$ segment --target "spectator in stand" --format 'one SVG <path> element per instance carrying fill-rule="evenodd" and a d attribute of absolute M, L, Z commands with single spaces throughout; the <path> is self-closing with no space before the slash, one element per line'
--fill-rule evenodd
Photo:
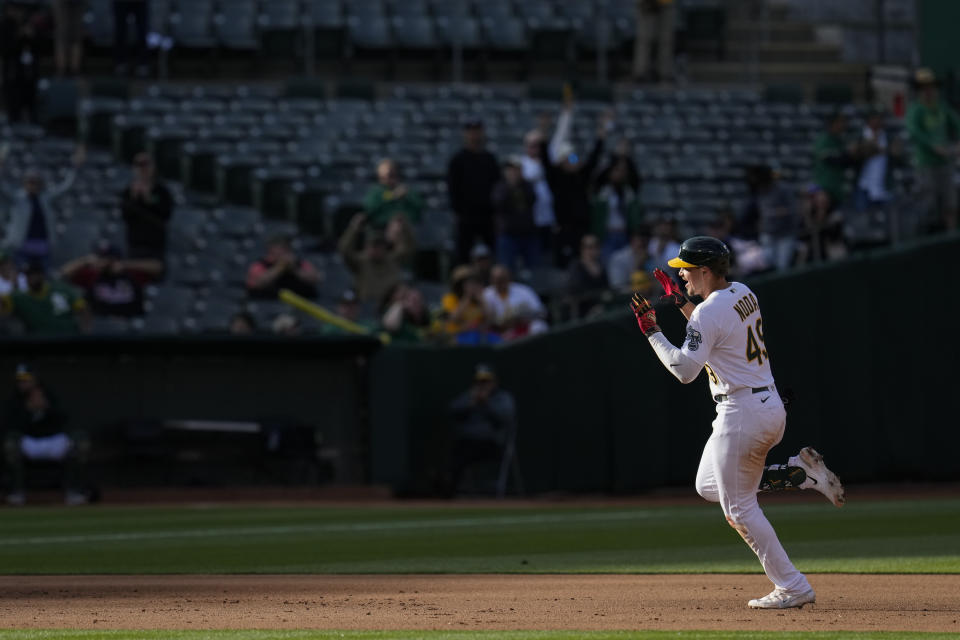
<path fill-rule="evenodd" d="M 400 181 L 400 175 L 396 163 L 391 159 L 387 158 L 380 161 L 376 168 L 378 184 L 370 188 L 364 199 L 364 210 L 368 217 L 368 223 L 373 227 L 384 229 L 390 220 L 397 215 L 405 215 L 410 223 L 417 224 L 421 219 L 424 206 L 423 200 L 419 193 Z"/>
<path fill-rule="evenodd" d="M 87 4 L 86 0 L 53 0 L 53 10 L 55 33 L 55 56 L 57 75 L 62 76 L 69 74 L 76 75 L 80 73 L 83 51 L 83 22 Z"/>
<path fill-rule="evenodd" d="M 275 317 L 271 324 L 271 330 L 274 335 L 288 337 L 297 337 L 302 335 L 302 326 L 299 318 L 293 314 L 287 313 L 281 313 Z"/>
<path fill-rule="evenodd" d="M 458 492 L 463 473 L 467 468 L 480 462 L 502 460 L 505 447 L 514 436 L 516 428 L 516 407 L 513 395 L 499 387 L 497 376 L 490 365 L 480 364 L 475 367 L 472 387 L 451 402 L 449 412 L 453 426 L 453 438 L 450 459 L 448 485 L 443 492 L 451 498 Z"/>
<path fill-rule="evenodd" d="M 498 265 L 493 268 L 491 276 L 491 285 L 483 290 L 483 300 L 490 323 L 505 341 L 521 337 L 546 332 L 548 327 L 545 321 L 546 310 L 538 295 L 529 286 L 512 281 L 512 274 L 505 265 Z"/>
<path fill-rule="evenodd" d="M 564 86 L 565 106 L 558 120 L 556 131 L 551 146 L 554 157 L 550 158 L 551 149 L 545 143 L 541 143 L 541 159 L 553 197 L 554 209 L 558 225 L 557 243 L 558 247 L 558 266 L 566 266 L 572 258 L 581 239 L 590 227 L 590 204 L 588 194 L 592 178 L 603 150 L 603 144 L 611 123 L 609 113 L 602 116 L 598 127 L 597 138 L 588 157 L 582 160 L 569 140 L 572 123 L 574 100 L 569 86 Z"/>
<path fill-rule="evenodd" d="M 390 336 L 393 342 L 404 343 L 418 343 L 424 340 L 431 325 L 431 317 L 422 292 L 407 283 L 400 282 L 387 294 L 381 319 L 381 324 Z"/>
<path fill-rule="evenodd" d="M 800 217 L 796 195 L 793 190 L 780 182 L 777 174 L 771 167 L 766 167 L 758 173 L 755 198 L 759 221 L 759 240 L 767 253 L 769 262 L 776 270 L 784 270 L 793 265 L 797 244 L 797 236 L 800 229 Z"/>
<path fill-rule="evenodd" d="M 341 318 L 369 330 L 373 329 L 372 323 L 367 321 L 362 318 L 362 307 L 357 293 L 352 289 L 345 289 L 337 300 L 334 313 Z M 328 322 L 324 322 L 321 326 L 320 333 L 324 335 L 348 335 L 351 333 L 344 328 Z"/>
<path fill-rule="evenodd" d="M 901 147 L 897 140 L 890 139 L 884 126 L 885 110 L 880 106 L 875 106 L 868 114 L 857 149 L 857 155 L 861 162 L 855 194 L 855 208 L 861 212 L 884 208 L 891 197 L 888 187 L 890 183 L 892 166 L 901 154 Z"/>
<path fill-rule="evenodd" d="M 674 0 L 636 0 L 636 25 L 632 75 L 635 82 L 650 82 L 654 81 L 669 82 L 673 80 L 674 72 L 674 34 L 676 19 L 676 8 Z M 657 44 L 657 71 L 653 74 L 650 69 L 650 51 L 655 40 Z"/>
<path fill-rule="evenodd" d="M 800 204 L 804 227 L 803 235 L 807 241 L 799 245 L 798 262 L 811 261 L 818 262 L 828 259 L 837 259 L 844 256 L 846 252 L 843 242 L 843 213 L 837 209 L 832 208 L 832 200 L 828 194 L 816 185 L 812 185 L 807 190 Z"/>
<path fill-rule="evenodd" d="M 449 164 L 447 180 L 448 191 L 451 205 L 457 219 L 456 244 L 456 256 L 459 263 L 468 262 L 471 249 L 478 241 L 494 247 L 495 237 L 491 196 L 494 186 L 500 179 L 500 170 L 495 156 L 485 148 L 485 136 L 483 122 L 475 119 L 467 122 L 463 130 L 464 147 L 454 155 Z"/>
<path fill-rule="evenodd" d="M 533 188 L 535 196 L 533 211 L 534 220 L 539 238 L 541 254 L 545 253 L 551 254 L 554 244 L 553 237 L 556 230 L 556 220 L 553 205 L 553 197 L 545 176 L 544 166 L 541 161 L 540 148 L 541 144 L 545 138 L 545 130 L 535 129 L 527 133 L 524 139 L 524 146 L 525 152 L 522 158 L 522 167 L 523 177 Z"/>
<path fill-rule="evenodd" d="M 240 336 L 252 335 L 257 333 L 257 329 L 256 322 L 252 314 L 246 311 L 240 311 L 233 315 L 228 326 L 228 330 L 231 335 Z"/>
<path fill-rule="evenodd" d="M 148 153 L 140 152 L 133 159 L 133 177 L 130 185 L 121 193 L 121 212 L 126 225 L 127 254 L 129 258 L 139 260 L 155 260 L 164 266 L 166 259 L 167 237 L 167 226 L 172 214 L 173 206 L 173 198 L 168 188 L 158 180 L 154 162 Z"/>
<path fill-rule="evenodd" d="M 143 288 L 145 284 L 157 278 L 161 273 L 157 268 L 157 262 L 153 260 L 124 260 L 119 248 L 107 242 L 102 242 L 94 253 L 74 260 L 61 267 L 60 274 L 62 279 L 85 291 L 85 297 L 88 305 L 94 315 L 107 316 L 133 317 L 143 315 Z"/>
<path fill-rule="evenodd" d="M 395 216 L 385 232 L 366 228 L 367 222 L 366 214 L 360 213 L 353 217 L 338 243 L 338 250 L 354 277 L 354 288 L 362 302 L 380 303 L 387 291 L 403 278 L 405 264 L 414 252 L 414 241 L 412 228 L 404 216 Z M 356 249 L 359 238 L 365 233 L 365 243 L 362 249 Z"/>
<path fill-rule="evenodd" d="M 4 446 L 5 458 L 12 482 L 11 490 L 7 497 L 7 502 L 17 507 L 26 503 L 25 461 L 43 460 L 63 463 L 63 483 L 65 504 L 76 505 L 87 503 L 91 497 L 83 489 L 80 476 L 86 464 L 89 451 L 89 439 L 81 432 L 68 432 L 68 419 L 50 389 L 39 381 L 27 365 L 19 364 L 15 372 L 16 390 L 8 401 L 6 410 Z"/>
<path fill-rule="evenodd" d="M 462 265 L 454 269 L 451 278 L 451 291 L 444 295 L 441 301 L 441 333 L 458 344 L 475 344 L 500 341 L 495 335 L 488 333 L 489 323 L 483 299 L 483 285 L 469 266 Z"/>
<path fill-rule="evenodd" d="M 607 273 L 601 261 L 599 241 L 596 236 L 587 235 L 582 238 L 580 245 L 580 258 L 569 267 L 568 291 L 571 297 L 579 318 L 585 318 L 594 315 L 602 310 L 603 295 L 610 286 Z"/>
<path fill-rule="evenodd" d="M 678 254 L 680 245 L 676 237 L 676 226 L 674 220 L 665 217 L 654 222 L 651 232 L 651 237 L 648 247 L 649 258 L 654 268 L 665 270 L 671 269 L 667 262 Z"/>
<path fill-rule="evenodd" d="M 534 219 L 533 210 L 535 195 L 533 188 L 522 176 L 522 162 L 519 157 L 511 157 L 505 162 L 503 170 L 503 179 L 495 185 L 492 196 L 497 234 L 497 257 L 499 262 L 515 269 L 519 259 L 525 268 L 530 270 L 539 264 L 540 241 Z"/>
<path fill-rule="evenodd" d="M 820 134 L 814 143 L 813 179 L 815 184 L 830 197 L 830 210 L 839 208 L 844 201 L 846 194 L 846 182 L 845 171 L 853 162 L 852 152 L 854 147 L 845 140 L 845 134 L 847 126 L 847 117 L 841 112 L 835 112 L 829 120 L 826 131 Z"/>
<path fill-rule="evenodd" d="M 642 209 L 639 197 L 639 174 L 635 164 L 629 154 L 629 145 L 623 140 L 618 146 L 609 163 L 599 174 L 596 181 L 596 194 L 593 198 L 591 232 L 602 240 L 602 256 L 605 261 L 609 260 L 613 253 L 626 247 L 629 241 L 629 234 L 640 226 L 642 218 Z"/>
<path fill-rule="evenodd" d="M 346 289 L 339 298 L 335 309 L 335 313 L 342 318 L 355 323 L 359 323 L 361 319 L 361 307 L 359 298 L 353 289 Z"/>
<path fill-rule="evenodd" d="M 654 268 L 650 260 L 648 248 L 649 242 L 649 232 L 639 229 L 631 232 L 629 244 L 612 255 L 609 260 L 607 269 L 610 287 L 617 290 L 623 290 L 630 284 L 632 275 L 638 272 L 651 274 Z"/>
<path fill-rule="evenodd" d="M 485 286 L 489 285 L 491 277 L 491 271 L 494 265 L 490 248 L 481 243 L 474 246 L 471 252 L 471 266 L 474 274 L 480 281 Z"/>
<path fill-rule="evenodd" d="M 74 183 L 77 169 L 82 166 L 85 160 L 85 149 L 80 145 L 72 156 L 72 166 L 66 172 L 61 183 L 47 188 L 38 170 L 30 169 L 25 172 L 21 189 L 3 193 L 11 202 L 9 219 L 6 226 L 5 243 L 8 250 L 15 253 L 21 263 L 32 262 L 41 262 L 47 265 L 55 240 L 55 228 L 54 211 L 56 200 L 64 195 Z M 4 164 L 6 159 L 0 156 L 0 169 Z"/>
<path fill-rule="evenodd" d="M 37 88 L 39 77 L 40 40 L 37 35 L 37 27 L 32 10 L 14 2 L 6 2 L 3 6 L 3 14 L 0 18 L 0 65 L 2 65 L 2 78 L 4 102 L 8 121 L 13 123 L 23 120 L 33 123 L 37 123 Z"/>
<path fill-rule="evenodd" d="M 953 177 L 960 146 L 956 143 L 960 134 L 960 116 L 939 96 L 938 81 L 931 70 L 923 68 L 916 70 L 914 81 L 917 92 L 917 99 L 909 108 L 906 118 L 906 126 L 914 151 L 914 160 L 917 172 L 916 183 L 919 199 L 924 204 L 925 214 L 934 216 L 930 226 L 936 228 L 955 229 L 957 225 L 958 195 Z"/>
<path fill-rule="evenodd" d="M 322 273 L 310 262 L 297 256 L 292 246 L 291 239 L 285 235 L 280 235 L 268 240 L 265 255 L 249 267 L 246 279 L 246 286 L 249 297 L 263 299 L 276 299 L 281 289 L 289 289 L 294 293 L 306 298 L 316 298 L 317 288 L 322 280 Z"/>
<path fill-rule="evenodd" d="M 638 270 L 631 274 L 628 286 L 621 288 L 619 293 L 627 294 L 635 292 L 640 294 L 648 298 L 652 295 L 658 295 L 658 290 L 657 281 L 647 272 Z"/>
<path fill-rule="evenodd" d="M 132 18 L 134 25 L 134 49 L 136 65 L 136 74 L 140 77 L 147 77 L 149 70 L 147 55 L 147 46 L 149 7 L 149 0 L 113 0 L 114 26 L 114 44 L 115 74 L 121 76 L 126 75 L 134 70 L 131 64 L 128 48 L 128 20 Z"/>
<path fill-rule="evenodd" d="M 89 310 L 84 300 L 73 288 L 56 281 L 47 281 L 45 266 L 37 261 L 28 265 L 26 272 L 27 289 L 23 291 L 16 291 L 0 299 L 0 313 L 13 316 L 20 320 L 26 333 L 32 335 L 72 335 L 89 331 L 90 323 Z"/>
<path fill-rule="evenodd" d="M 22 291 L 27 289 L 26 278 L 24 274 L 18 269 L 15 261 L 12 256 L 8 253 L 0 251 L 0 296 L 5 296 L 9 295 L 16 290 Z"/>

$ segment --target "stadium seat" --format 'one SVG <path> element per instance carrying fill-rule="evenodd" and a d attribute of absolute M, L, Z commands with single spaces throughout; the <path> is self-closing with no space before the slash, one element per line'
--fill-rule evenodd
<path fill-rule="evenodd" d="M 121 100 L 112 98 L 88 98 L 80 101 L 79 112 L 79 135 L 80 139 L 90 145 L 105 147 L 109 146 L 112 141 L 111 129 L 113 117 L 125 110 L 125 102 Z"/>
<path fill-rule="evenodd" d="M 525 25 L 520 19 L 504 17 L 501 21 L 491 17 L 484 17 L 481 22 L 486 40 L 490 44 L 493 51 L 511 55 L 521 52 L 526 51 L 529 42 Z"/>
<path fill-rule="evenodd" d="M 224 12 L 215 16 L 214 23 L 218 41 L 221 48 L 230 51 L 244 51 L 248 52 L 258 50 L 260 46 L 260 41 L 257 29 L 258 16 L 254 2 L 246 1 L 234 4 L 232 10 Z"/>
<path fill-rule="evenodd" d="M 426 0 L 394 0 L 389 3 L 390 12 L 393 16 L 406 19 L 415 18 L 423 18 L 430 15 L 430 9 L 427 4 Z M 455 2 L 451 2 L 448 4 L 455 4 Z"/>
<path fill-rule="evenodd" d="M 285 218 L 287 211 L 286 193 L 292 183 L 301 179 L 303 174 L 299 168 L 291 167 L 272 167 L 258 169 L 253 172 L 251 185 L 253 205 L 258 210 L 267 218 Z"/>
<path fill-rule="evenodd" d="M 390 49 L 394 46 L 394 40 L 390 25 L 385 17 L 370 16 L 366 19 L 361 20 L 355 17 L 351 17 L 349 23 L 349 32 L 352 45 L 359 51 L 376 51 L 380 52 Z"/>
<path fill-rule="evenodd" d="M 192 288 L 165 284 L 147 292 L 147 298 L 145 302 L 145 306 L 147 313 L 147 319 L 159 317 L 174 318 L 182 318 L 194 314 L 195 295 Z"/>
<path fill-rule="evenodd" d="M 212 0 L 193 0 L 186 6 L 181 6 L 179 11 L 170 17 L 171 33 L 176 48 L 201 50 L 211 50 L 218 44 L 213 30 L 214 14 L 214 5 Z"/>
<path fill-rule="evenodd" d="M 68 130 L 75 127 L 77 118 L 77 108 L 79 101 L 78 87 L 76 81 L 69 79 L 50 78 L 41 80 L 38 87 L 38 109 L 40 123 L 48 128 L 55 127 Z"/>
<path fill-rule="evenodd" d="M 153 158 L 159 174 L 166 178 L 175 179 L 180 178 L 180 151 L 183 144 L 194 138 L 195 132 L 191 129 L 176 125 L 163 125 L 151 127 L 146 133 L 146 149 Z"/>
<path fill-rule="evenodd" d="M 202 141 L 184 143 L 181 154 L 180 178 L 185 188 L 211 192 L 216 189 L 216 157 L 223 155 L 227 155 L 235 149 L 235 145 L 231 142 L 215 141 Z"/>
<path fill-rule="evenodd" d="M 219 156 L 216 160 L 216 193 L 221 200 L 232 204 L 247 205 L 252 205 L 251 177 L 253 172 L 259 165 L 261 161 L 250 154 L 235 154 Z"/>
<path fill-rule="evenodd" d="M 85 32 L 91 43 L 98 49 L 108 50 L 113 48 L 115 38 L 114 33 L 114 22 L 112 0 L 90 0 L 88 10 L 84 16 Z"/>
<path fill-rule="evenodd" d="M 393 19 L 392 23 L 395 41 L 401 52 L 412 52 L 420 54 L 426 51 L 433 51 L 437 49 L 439 43 L 432 18 L 421 16 L 412 16 L 408 17 L 398 17 Z"/>
<path fill-rule="evenodd" d="M 134 155 L 146 149 L 146 132 L 157 119 L 156 115 L 136 114 L 117 114 L 113 119 L 111 130 L 112 141 L 111 148 L 116 159 L 123 163 L 130 163 L 133 159 Z"/>

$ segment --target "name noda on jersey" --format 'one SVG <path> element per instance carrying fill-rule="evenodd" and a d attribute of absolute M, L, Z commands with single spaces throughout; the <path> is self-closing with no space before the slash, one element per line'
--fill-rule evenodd
<path fill-rule="evenodd" d="M 687 325 L 687 332 L 682 351 L 688 357 L 703 365 L 708 375 L 712 394 L 725 394 L 741 388 L 752 388 L 773 385 L 773 379 L 764 340 L 763 322 L 756 296 L 745 284 L 734 282 L 728 288 L 711 293 L 706 300 L 695 308 Z"/>

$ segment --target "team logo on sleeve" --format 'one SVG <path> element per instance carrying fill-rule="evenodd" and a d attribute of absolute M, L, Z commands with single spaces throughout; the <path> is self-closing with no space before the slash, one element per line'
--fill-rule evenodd
<path fill-rule="evenodd" d="M 689 351 L 697 351 L 702 341 L 702 337 L 700 332 L 691 327 L 688 326 L 687 331 L 687 347 Z"/>

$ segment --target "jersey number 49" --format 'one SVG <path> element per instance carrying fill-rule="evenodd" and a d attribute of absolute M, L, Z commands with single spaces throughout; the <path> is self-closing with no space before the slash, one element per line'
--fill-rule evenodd
<path fill-rule="evenodd" d="M 747 326 L 746 358 L 748 362 L 757 361 L 758 366 L 762 366 L 764 362 L 768 357 L 765 347 L 762 325 L 762 318 L 758 317 L 754 327 Z M 756 339 L 759 338 L 759 343 Z"/>

